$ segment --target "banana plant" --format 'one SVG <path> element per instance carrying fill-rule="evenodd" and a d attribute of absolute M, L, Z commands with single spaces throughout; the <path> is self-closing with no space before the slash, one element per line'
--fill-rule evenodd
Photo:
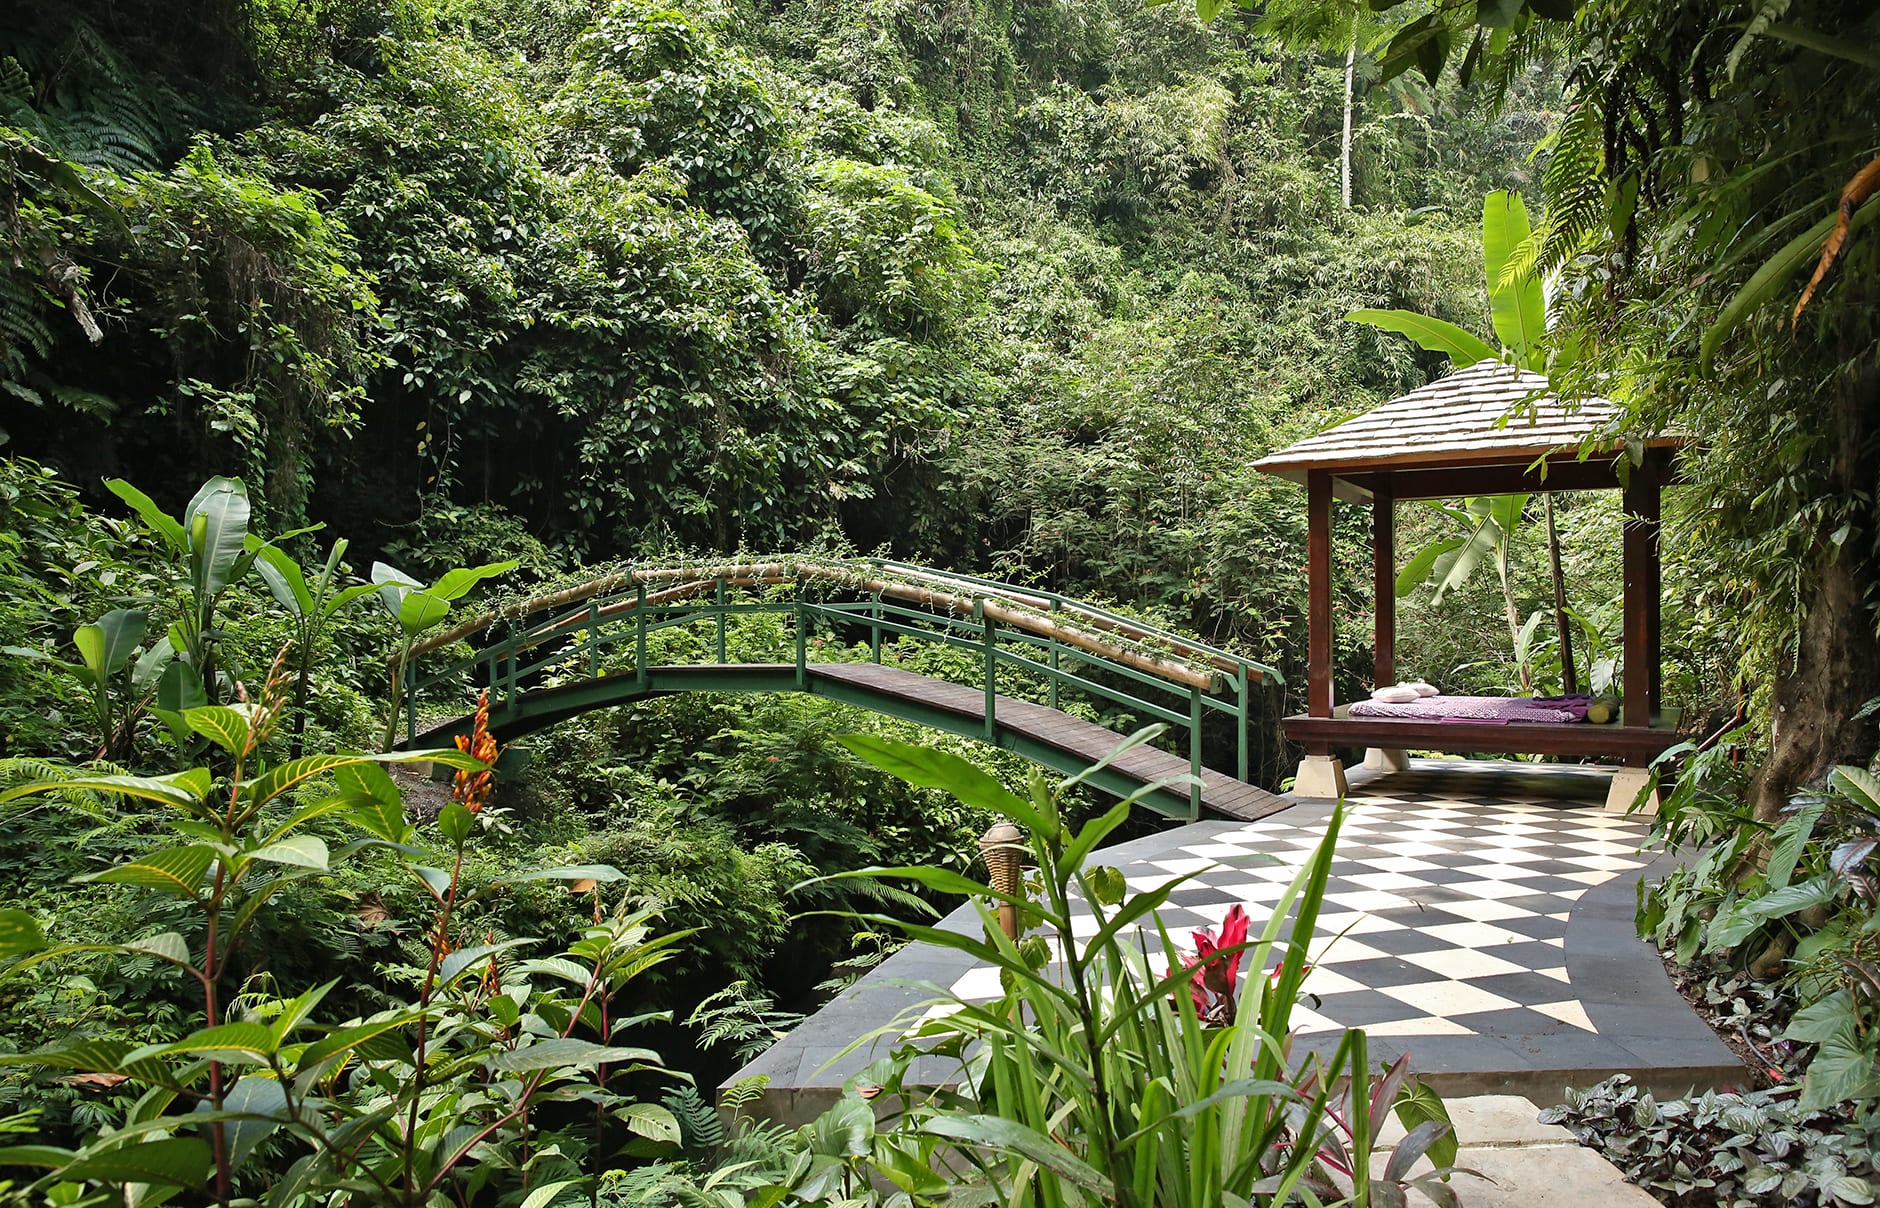
<path fill-rule="evenodd" d="M 195 679 L 197 686 L 183 686 L 178 699 L 192 699 L 199 694 L 210 705 L 220 701 L 223 677 L 217 661 L 222 633 L 215 620 L 223 595 L 248 575 L 261 549 L 273 543 L 251 538 L 249 531 L 252 509 L 245 485 L 240 480 L 217 475 L 203 485 L 178 517 L 170 516 L 145 494 L 121 478 L 106 480 L 105 486 L 132 507 L 183 565 L 179 619 L 170 627 L 169 640 L 179 662 L 189 670 L 178 677 Z M 293 530 L 273 540 L 286 540 L 320 526 Z"/>
<path fill-rule="evenodd" d="M 289 756 L 296 759 L 302 755 L 313 661 L 321 636 L 336 617 L 357 601 L 379 589 L 370 583 L 339 587 L 342 562 L 348 543 L 344 538 L 335 541 L 324 563 L 311 575 L 281 548 L 251 537 L 247 541 L 257 556 L 255 569 L 276 601 L 289 613 L 295 624 L 293 714 Z"/>
<path fill-rule="evenodd" d="M 1482 240 L 1486 293 L 1491 324 L 1500 343 L 1499 349 L 1466 329 L 1442 319 L 1406 310 L 1360 309 L 1347 313 L 1346 319 L 1402 334 L 1426 350 L 1444 353 L 1458 370 L 1485 360 L 1502 360 L 1532 372 L 1547 374 L 1550 356 L 1546 299 L 1542 281 L 1525 263 L 1522 249 L 1531 242 L 1532 231 L 1524 201 L 1518 193 L 1497 190 L 1484 200 Z M 1398 579 L 1398 595 L 1405 595 L 1436 573 L 1439 579 L 1437 599 L 1467 580 L 1489 550 L 1496 552 L 1511 635 L 1519 646 L 1522 622 L 1510 589 L 1506 555 L 1515 542 L 1529 495 L 1464 500 L 1464 516 L 1453 508 L 1437 506 L 1469 529 L 1465 536 L 1445 538 L 1420 551 Z M 1555 572 L 1554 609 L 1567 690 L 1578 688 L 1563 584 L 1559 573 L 1560 555 L 1550 496 L 1545 498 L 1548 555 Z M 1550 350 L 1556 365 L 1572 354 L 1570 345 Z M 1521 671 L 1522 690 L 1531 689 L 1530 674 L 1524 662 Z"/>
<path fill-rule="evenodd" d="M 149 699 L 151 688 L 175 656 L 169 638 L 160 638 L 146 649 L 141 646 L 147 634 L 148 614 L 141 610 L 117 609 L 75 630 L 72 639 L 82 661 L 66 662 L 29 647 L 8 646 L 3 652 L 50 663 L 78 679 L 87 690 L 95 727 L 100 739 L 97 757 L 117 763 L 131 755 L 138 715 Z"/>
<path fill-rule="evenodd" d="M 398 725 L 405 702 L 406 672 L 416 640 L 425 632 L 441 624 L 450 615 L 451 603 L 465 595 L 480 581 L 513 570 L 520 564 L 514 559 L 475 567 L 451 569 L 427 586 L 421 586 L 416 578 L 383 562 L 374 562 L 369 575 L 387 612 L 397 622 L 400 632 L 400 648 L 392 663 L 390 674 L 390 710 L 382 748 L 391 750 L 396 741 Z"/>
<path fill-rule="evenodd" d="M 1532 643 L 1532 630 L 1525 632 L 1522 617 L 1513 589 L 1512 572 L 1513 556 L 1531 494 L 1465 498 L 1462 508 L 1432 505 L 1463 529 L 1462 533 L 1438 539 L 1416 552 L 1399 573 L 1394 586 L 1399 597 L 1410 595 L 1429 580 L 1437 582 L 1433 600 L 1439 605 L 1449 593 L 1465 585 L 1485 559 L 1492 559 L 1501 587 L 1505 617 L 1516 652 L 1522 692 L 1533 689 L 1529 663 L 1519 657 L 1522 645 Z"/>

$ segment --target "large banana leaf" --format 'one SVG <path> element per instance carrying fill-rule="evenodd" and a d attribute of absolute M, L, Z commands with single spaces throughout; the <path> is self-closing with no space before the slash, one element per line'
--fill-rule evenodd
<path fill-rule="evenodd" d="M 1483 340 L 1453 323 L 1407 310 L 1357 309 L 1346 314 L 1347 321 L 1367 324 L 1405 335 L 1424 349 L 1447 354 L 1456 368 L 1463 368 L 1483 360 L 1497 359 L 1496 350 Z"/>
<path fill-rule="evenodd" d="M 132 655 L 144 639 L 148 614 L 141 610 L 119 609 L 104 614 L 96 622 L 80 627 L 74 634 L 74 642 L 87 666 L 101 680 L 115 673 Z"/>
<path fill-rule="evenodd" d="M 1502 344 L 1514 354 L 1515 362 L 1531 368 L 1530 360 L 1538 356 L 1546 334 L 1545 300 L 1541 282 L 1531 270 L 1510 276 L 1504 271 L 1532 233 L 1524 202 L 1518 194 L 1498 190 L 1485 197 L 1483 220 L 1483 246 L 1485 273 L 1492 320 Z"/>
<path fill-rule="evenodd" d="M 189 539 L 194 583 L 199 599 L 207 599 L 218 594 L 245 573 L 253 558 L 246 548 L 251 507 L 245 486 L 240 480 L 218 476 L 205 483 L 184 513 L 183 523 Z"/>

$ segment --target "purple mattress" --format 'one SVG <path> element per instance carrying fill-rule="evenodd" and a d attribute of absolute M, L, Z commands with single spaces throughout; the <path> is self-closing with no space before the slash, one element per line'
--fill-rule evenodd
<path fill-rule="evenodd" d="M 1388 703 L 1372 700 L 1354 702 L 1348 707 L 1347 716 L 1407 720 L 1465 722 L 1484 724 L 1529 723 L 1573 723 L 1583 721 L 1592 698 L 1586 696 L 1546 698 L 1435 695 L 1404 703 Z"/>

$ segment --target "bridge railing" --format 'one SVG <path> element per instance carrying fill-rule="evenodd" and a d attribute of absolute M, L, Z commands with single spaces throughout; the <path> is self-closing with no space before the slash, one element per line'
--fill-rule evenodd
<path fill-rule="evenodd" d="M 1058 708 L 1066 690 L 1166 723 L 1183 738 L 1192 774 L 1201 775 L 1204 719 L 1212 712 L 1233 719 L 1239 779 L 1248 777 L 1254 684 L 1278 673 L 1258 662 L 1064 596 L 872 558 L 839 564 L 744 563 L 695 568 L 655 568 L 601 581 L 593 593 L 561 592 L 511 618 L 509 633 L 472 654 L 421 677 L 415 659 L 402 668 L 409 700 L 431 688 L 472 678 L 490 687 L 493 710 L 516 711 L 531 685 L 577 677 L 632 676 L 645 689 L 652 669 L 648 640 L 668 630 L 702 630 L 702 662 L 730 666 L 729 637 L 734 619 L 763 614 L 785 616 L 794 649 L 795 687 L 809 689 L 811 658 L 815 634 L 864 634 L 872 662 L 882 663 L 884 642 L 905 639 L 974 654 L 984 699 L 984 738 L 997 741 L 1000 672 L 1032 675 L 1044 680 L 1047 707 Z M 732 591 L 768 588 L 769 599 L 732 599 Z M 1189 817 L 1199 814 L 1199 784 L 1189 788 Z M 407 712 L 408 740 L 417 740 L 416 710 Z M 826 599 L 831 586 L 856 598 Z"/>

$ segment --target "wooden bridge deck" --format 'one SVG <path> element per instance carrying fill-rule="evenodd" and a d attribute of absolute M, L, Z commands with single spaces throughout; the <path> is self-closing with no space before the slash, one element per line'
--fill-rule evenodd
<path fill-rule="evenodd" d="M 973 738 L 985 734 L 985 690 L 940 680 L 897 667 L 871 663 L 813 663 L 806 666 L 802 683 L 793 664 L 648 666 L 644 679 L 631 672 L 582 679 L 555 687 L 524 690 L 512 703 L 492 691 L 491 727 L 504 742 L 592 709 L 683 691 L 800 691 L 918 721 Z M 1107 756 L 1125 737 L 1117 732 L 1046 706 L 997 695 L 993 741 L 1019 753 L 1057 766 L 1083 768 Z M 1208 813 L 1251 821 L 1289 807 L 1291 802 L 1227 774 L 1204 768 L 1199 803 Z M 1188 759 L 1145 744 L 1124 753 L 1093 784 L 1121 795 L 1137 787 L 1189 773 Z M 447 746 L 454 735 L 467 732 L 472 718 L 465 716 L 431 728 L 414 740 L 413 747 Z M 1185 814 L 1189 796 L 1187 786 L 1170 786 L 1154 808 Z"/>
<path fill-rule="evenodd" d="M 872 692 L 938 708 L 962 717 L 984 720 L 984 690 L 935 679 L 899 668 L 871 663 L 813 664 L 807 668 L 810 679 L 862 686 Z M 1000 695 L 995 698 L 995 715 L 998 726 L 1093 764 L 1111 752 L 1124 737 L 1107 728 L 1048 707 Z M 1202 808 L 1223 816 L 1253 820 L 1289 807 L 1292 802 L 1218 771 L 1203 769 L 1201 799 Z M 1188 759 L 1143 744 L 1123 754 L 1110 765 L 1143 785 L 1190 772 Z M 1179 786 L 1170 792 L 1186 794 Z"/>

